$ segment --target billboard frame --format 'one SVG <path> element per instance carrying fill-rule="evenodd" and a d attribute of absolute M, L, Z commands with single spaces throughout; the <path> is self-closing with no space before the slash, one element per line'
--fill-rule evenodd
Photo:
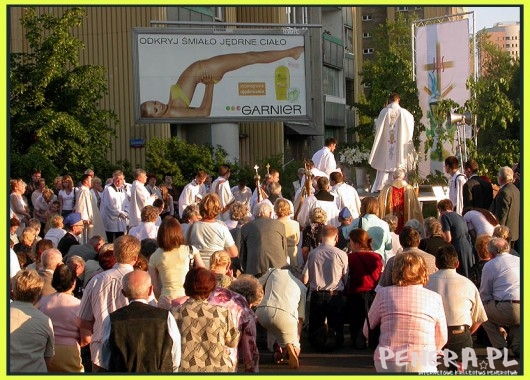
<path fill-rule="evenodd" d="M 213 28 L 179 28 L 169 27 L 165 28 L 155 27 L 140 27 L 132 29 L 132 49 L 134 114 L 136 123 L 142 124 L 157 123 L 210 123 L 276 121 L 280 122 L 287 121 L 295 121 L 308 122 L 312 120 L 310 66 L 310 42 L 308 29 L 285 27 L 279 28 L 276 24 L 275 29 Z M 139 38 L 142 34 L 157 35 L 185 35 L 208 36 L 237 36 L 237 37 L 258 35 L 273 36 L 302 36 L 304 45 L 304 65 L 305 105 L 305 113 L 298 115 L 277 115 L 267 116 L 261 115 L 243 116 L 211 116 L 177 117 L 166 118 L 162 117 L 142 117 L 140 113 L 140 98 L 141 94 L 140 83 Z"/>

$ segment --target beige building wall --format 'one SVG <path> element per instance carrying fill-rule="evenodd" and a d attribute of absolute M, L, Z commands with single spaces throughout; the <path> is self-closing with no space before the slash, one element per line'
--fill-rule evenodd
<path fill-rule="evenodd" d="M 71 33 L 85 43 L 85 49 L 80 52 L 80 65 L 96 65 L 105 67 L 108 80 L 108 94 L 101 100 L 101 108 L 115 111 L 118 116 L 120 123 L 117 127 L 117 138 L 111 138 L 112 146 L 107 158 L 114 163 L 120 160 L 128 160 L 134 167 L 145 167 L 145 148 L 133 148 L 129 147 L 131 138 L 143 138 L 146 142 L 155 136 L 165 138 L 170 137 L 169 124 L 145 124 L 139 125 L 134 123 L 133 96 L 132 45 L 132 27 L 150 27 L 150 20 L 166 20 L 166 7 L 86 7 L 86 15 L 81 26 L 73 29 Z M 24 38 L 24 31 L 19 22 L 23 7 L 10 7 L 10 14 L 11 21 L 10 32 L 11 52 L 26 52 L 29 48 Z M 56 16 L 62 15 L 67 7 L 37 7 L 38 14 L 47 13 Z"/>
<path fill-rule="evenodd" d="M 127 160 L 135 167 L 145 167 L 146 148 L 130 148 L 130 138 L 140 138 L 148 142 L 152 137 L 171 138 L 170 127 L 168 123 L 150 124 L 135 124 L 133 104 L 132 37 L 132 28 L 137 27 L 150 27 L 150 21 L 166 21 L 166 7 L 86 7 L 86 16 L 81 26 L 72 30 L 72 34 L 85 43 L 85 49 L 80 52 L 80 63 L 103 66 L 107 71 L 109 92 L 101 101 L 101 107 L 117 113 L 120 123 L 117 129 L 117 138 L 111 138 L 112 148 L 107 157 L 113 164 L 120 160 Z M 240 163 L 245 164 L 253 164 L 255 160 L 284 153 L 283 122 L 253 122 L 240 124 Z M 266 23 L 286 23 L 285 7 L 226 7 L 224 11 L 224 22 Z M 22 7 L 10 7 L 11 24 L 10 37 L 12 52 L 29 51 L 19 20 L 22 14 Z M 61 16 L 67 7 L 38 7 L 37 12 Z"/>
<path fill-rule="evenodd" d="M 497 45 L 501 50 L 507 52 L 514 59 L 519 58 L 520 54 L 520 24 L 517 22 L 499 22 L 492 27 L 485 30 L 489 35 L 489 40 L 493 43 Z"/>
<path fill-rule="evenodd" d="M 240 136 L 240 162 L 244 165 L 253 165 L 256 161 L 280 154 L 284 154 L 284 128 L 282 122 L 243 122 L 239 124 Z M 236 14 L 236 21 L 242 23 L 258 23 L 285 24 L 287 21 L 287 15 L 284 7 L 237 7 L 235 12 Z"/>

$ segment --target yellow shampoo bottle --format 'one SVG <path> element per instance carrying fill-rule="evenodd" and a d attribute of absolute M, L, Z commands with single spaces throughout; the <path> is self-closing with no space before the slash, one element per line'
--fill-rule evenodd
<path fill-rule="evenodd" d="M 277 100 L 287 100 L 287 96 L 290 85 L 290 75 L 289 68 L 283 65 L 280 65 L 275 70 L 275 91 Z"/>

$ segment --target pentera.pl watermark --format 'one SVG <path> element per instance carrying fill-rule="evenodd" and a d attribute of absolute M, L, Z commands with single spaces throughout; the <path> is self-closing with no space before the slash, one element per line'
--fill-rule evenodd
<path fill-rule="evenodd" d="M 394 351 L 387 347 L 378 347 L 379 354 L 379 358 L 382 368 L 387 369 L 387 365 L 388 361 L 392 361 L 396 366 L 405 365 L 411 361 L 413 366 L 421 365 L 422 366 L 430 366 L 435 367 L 442 364 L 446 367 L 452 365 L 456 367 L 460 367 L 464 372 L 469 373 L 469 371 L 491 372 L 491 374 L 497 374 L 498 371 L 495 367 L 495 361 L 502 359 L 502 363 L 504 370 L 499 372 L 506 372 L 507 367 L 517 366 L 518 362 L 514 359 L 510 360 L 508 356 L 508 348 L 502 350 L 491 347 L 486 347 L 486 358 L 479 361 L 474 348 L 464 348 L 462 351 L 462 358 L 461 363 L 457 363 L 457 359 L 458 355 L 453 351 L 446 349 L 443 350 L 443 355 L 439 355 L 439 351 L 433 350 L 410 351 L 408 350 Z M 507 372 L 514 372 L 509 370 Z"/>

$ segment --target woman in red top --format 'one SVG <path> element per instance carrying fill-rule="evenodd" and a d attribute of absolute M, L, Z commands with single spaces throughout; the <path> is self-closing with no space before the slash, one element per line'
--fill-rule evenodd
<path fill-rule="evenodd" d="M 366 315 L 366 309 L 365 307 L 367 300 L 370 304 L 375 294 L 372 292 L 376 287 L 383 268 L 382 256 L 372 250 L 372 239 L 368 233 L 362 229 L 353 229 L 349 234 L 349 242 L 351 251 L 348 253 L 349 275 L 349 281 L 346 293 L 347 297 L 347 303 L 346 307 L 352 343 L 352 347 L 362 349 L 366 348 L 366 339 L 362 333 L 362 329 Z"/>

